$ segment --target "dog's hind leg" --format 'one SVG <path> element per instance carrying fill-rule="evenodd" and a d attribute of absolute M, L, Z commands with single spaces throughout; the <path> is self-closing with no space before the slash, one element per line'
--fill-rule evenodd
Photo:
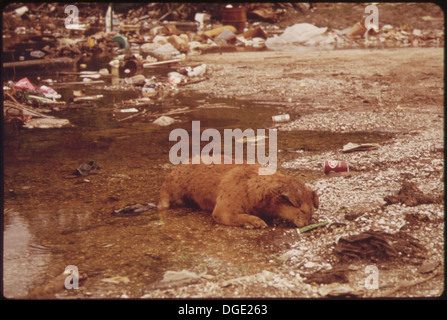
<path fill-rule="evenodd" d="M 218 223 L 230 226 L 239 226 L 247 228 L 264 228 L 268 225 L 260 218 L 256 216 L 247 214 L 239 213 L 235 213 L 228 210 L 228 208 L 225 208 L 221 205 L 217 204 L 212 213 L 213 219 Z"/>

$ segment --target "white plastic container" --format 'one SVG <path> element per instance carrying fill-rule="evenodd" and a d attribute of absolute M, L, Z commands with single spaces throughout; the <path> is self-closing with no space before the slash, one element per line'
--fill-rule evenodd
<path fill-rule="evenodd" d="M 280 115 L 272 116 L 272 121 L 275 123 L 282 122 L 286 122 L 290 121 L 290 115 L 288 114 L 282 114 L 284 115 Z"/>

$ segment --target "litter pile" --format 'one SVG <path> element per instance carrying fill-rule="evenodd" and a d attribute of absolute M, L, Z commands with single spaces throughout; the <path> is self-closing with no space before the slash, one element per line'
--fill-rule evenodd
<path fill-rule="evenodd" d="M 393 234 L 380 231 L 369 230 L 362 233 L 344 238 L 340 238 L 333 251 L 340 257 L 341 262 L 346 262 L 358 259 L 365 259 L 372 262 L 383 261 L 396 258 L 404 259 L 409 257 L 422 259 L 426 258 L 424 254 L 426 252 L 425 248 L 418 243 L 417 240 L 404 232 L 400 232 Z"/>
<path fill-rule="evenodd" d="M 308 20 L 312 13 L 318 12 L 320 5 L 305 3 L 252 3 L 235 6 L 221 4 L 171 3 L 131 4 L 126 5 L 88 4 L 79 4 L 72 6 L 46 3 L 38 5 L 34 4 L 9 4 L 4 11 L 4 35 L 7 49 L 10 42 L 43 40 L 44 44 L 40 47 L 25 51 L 13 60 L 18 63 L 28 60 L 73 56 L 88 56 L 125 50 L 146 55 L 145 59 L 146 63 L 176 59 L 183 55 L 195 55 L 211 51 L 235 48 L 267 49 L 280 50 L 297 46 L 316 46 L 334 48 L 365 47 L 443 46 L 444 30 L 426 30 L 405 26 L 394 26 L 389 24 L 365 26 L 365 16 L 358 18 L 358 22 L 340 29 L 300 22 L 304 19 L 288 19 L 295 22 L 284 28 L 280 26 L 279 21 L 295 14 Z M 428 22 L 439 18 L 424 15 L 423 20 Z"/>
<path fill-rule="evenodd" d="M 102 85 L 97 89 L 117 91 L 132 90 L 139 92 L 139 98 L 122 106 L 118 113 L 134 113 L 117 121 L 123 121 L 145 114 L 147 110 L 141 107 L 152 103 L 153 99 L 160 100 L 170 95 L 175 95 L 180 87 L 208 80 L 207 73 L 214 71 L 213 67 L 205 64 L 187 64 L 187 57 L 206 53 L 245 50 L 294 50 L 303 47 L 338 48 L 363 47 L 429 46 L 442 46 L 444 39 L 443 30 L 421 29 L 382 23 L 381 27 L 371 24 L 365 28 L 365 17 L 360 15 L 358 22 L 343 29 L 327 26 L 320 27 L 314 24 L 300 21 L 311 21 L 314 14 L 328 5 L 303 3 L 250 3 L 235 5 L 189 3 L 111 4 L 78 3 L 74 5 L 55 4 L 51 3 L 33 4 L 14 3 L 5 7 L 3 18 L 4 62 L 4 72 L 32 67 L 78 64 L 80 70 L 69 72 L 59 71 L 59 75 L 77 76 L 76 81 L 60 82 L 45 78 L 47 86 L 36 87 L 26 78 L 15 83 L 4 85 L 4 111 L 7 121 L 13 120 L 29 128 L 39 127 L 44 128 L 66 126 L 68 121 L 44 115 L 45 110 L 56 110 L 68 102 L 87 103 L 104 98 L 104 94 L 85 94 L 85 90 L 73 90 L 70 98 L 60 101 L 60 95 L 50 87 L 61 88 L 76 86 Z M 85 60 L 100 55 L 111 57 L 109 65 L 98 70 L 87 70 Z M 166 73 L 163 79 L 143 76 L 145 68 L 178 66 Z M 156 124 L 169 125 L 174 121 L 164 117 Z M 440 19 L 425 15 L 422 20 L 429 22 Z M 334 4 L 334 10 L 342 4 Z"/>
<path fill-rule="evenodd" d="M 411 207 L 420 205 L 421 204 L 438 203 L 442 203 L 444 196 L 442 195 L 429 195 L 422 193 L 417 186 L 415 182 L 411 182 L 407 180 L 404 180 L 401 188 L 396 194 L 387 196 L 384 199 L 387 205 L 389 205 L 397 203 L 401 203 Z"/>
<path fill-rule="evenodd" d="M 59 119 L 53 116 L 44 114 L 51 111 L 59 106 L 65 105 L 65 102 L 57 100 L 62 96 L 52 88 L 44 85 L 39 87 L 34 85 L 25 77 L 15 83 L 11 81 L 6 85 L 3 86 L 4 95 L 3 108 L 4 117 L 5 121 L 17 123 L 27 128 L 60 128 L 71 124 L 67 119 Z"/>
<path fill-rule="evenodd" d="M 126 206 L 123 208 L 112 211 L 112 215 L 129 217 L 130 216 L 136 216 L 153 209 L 156 208 L 156 205 L 152 203 L 147 203 L 149 204 L 130 204 Z"/>

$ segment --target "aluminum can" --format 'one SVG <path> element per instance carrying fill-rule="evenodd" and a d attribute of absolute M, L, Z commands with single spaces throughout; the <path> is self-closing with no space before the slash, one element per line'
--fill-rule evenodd
<path fill-rule="evenodd" d="M 326 160 L 324 163 L 324 173 L 329 173 L 330 171 L 339 172 L 349 172 L 349 163 L 345 161 L 330 160 Z"/>

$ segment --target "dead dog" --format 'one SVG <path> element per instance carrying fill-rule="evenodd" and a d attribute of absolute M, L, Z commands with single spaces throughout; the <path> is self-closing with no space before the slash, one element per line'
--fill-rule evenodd
<path fill-rule="evenodd" d="M 315 208 L 319 208 L 319 199 L 315 192 L 295 178 L 289 177 L 276 172 L 271 175 L 258 175 L 259 164 L 200 164 L 179 164 L 167 177 L 161 188 L 159 197 L 158 208 L 163 209 L 178 206 L 184 206 L 191 202 L 197 205 L 202 209 L 212 212 L 213 219 L 218 223 L 230 226 L 242 226 L 248 228 L 264 228 L 268 225 L 259 217 L 277 217 L 291 221 L 296 227 L 302 227 L 309 224 Z"/>

